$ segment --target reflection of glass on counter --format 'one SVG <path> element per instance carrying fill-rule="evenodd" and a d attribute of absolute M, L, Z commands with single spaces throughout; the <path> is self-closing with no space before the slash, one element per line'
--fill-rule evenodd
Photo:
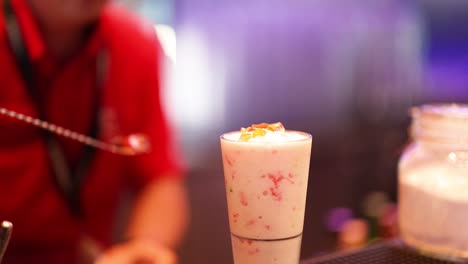
<path fill-rule="evenodd" d="M 399 172 L 399 218 L 400 232 L 403 239 L 409 245 L 426 252 L 449 256 L 462 257 L 468 257 L 468 189 L 468 106 L 452 105 L 436 105 L 417 108 L 412 110 L 413 122 L 410 130 L 414 141 L 406 150 L 400 161 Z"/>
<path fill-rule="evenodd" d="M 241 238 L 231 235 L 231 238 L 234 255 L 234 262 L 244 264 L 281 264 L 292 263 L 296 264 L 299 263 L 300 250 L 302 235 L 287 239 L 277 240 L 252 240 Z"/>

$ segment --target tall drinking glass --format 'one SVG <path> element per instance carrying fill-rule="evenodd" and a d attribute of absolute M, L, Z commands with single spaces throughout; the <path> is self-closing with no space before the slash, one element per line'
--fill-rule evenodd
<path fill-rule="evenodd" d="M 275 264 L 299 264 L 301 242 L 304 218 L 312 141 L 312 136 L 306 133 L 294 131 L 273 131 L 264 130 L 260 136 L 250 136 L 246 139 L 243 132 L 239 131 L 228 133 L 221 136 L 221 144 L 229 219 L 234 260 L 235 264 Z"/>

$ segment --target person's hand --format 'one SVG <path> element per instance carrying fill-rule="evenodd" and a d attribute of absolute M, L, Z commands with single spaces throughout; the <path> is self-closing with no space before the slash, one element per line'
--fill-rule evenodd
<path fill-rule="evenodd" d="M 171 250 L 161 244 L 157 244 L 151 241 L 139 240 L 134 240 L 121 244 L 115 245 L 101 255 L 94 264 L 176 264 L 177 262 L 176 254 Z"/>

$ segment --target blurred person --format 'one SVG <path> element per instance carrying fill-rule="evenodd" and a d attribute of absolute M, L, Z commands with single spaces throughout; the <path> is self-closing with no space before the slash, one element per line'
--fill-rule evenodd
<path fill-rule="evenodd" d="M 130 157 L 117 155 L 93 149 L 73 140 L 49 134 L 29 124 L 4 116 L 0 116 L 0 219 L 13 222 L 14 228 L 12 238 L 5 257 L 5 263 L 74 263 L 85 255 L 92 255 L 93 262 L 101 264 L 122 263 L 176 263 L 176 248 L 183 237 L 187 222 L 188 209 L 183 175 L 179 160 L 174 151 L 173 136 L 161 105 L 159 72 L 160 48 L 152 27 L 146 27 L 126 11 L 105 0 L 1 0 L 0 25 L 0 106 L 24 114 L 40 118 L 69 129 L 108 141 L 116 137 L 133 133 L 145 133 L 149 138 L 154 150 L 149 153 Z M 125 189 L 134 190 L 135 198 L 122 242 L 113 245 L 112 237 L 119 198 Z M 61 180 L 65 175 L 71 184 L 65 189 Z"/>

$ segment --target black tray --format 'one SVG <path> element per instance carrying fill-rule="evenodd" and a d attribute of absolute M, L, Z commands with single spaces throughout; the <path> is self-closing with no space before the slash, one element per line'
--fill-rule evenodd
<path fill-rule="evenodd" d="M 468 263 L 466 260 L 442 260 L 419 254 L 419 253 L 406 247 L 400 241 L 391 241 L 389 242 L 381 242 L 358 250 L 342 253 L 331 254 L 302 261 L 301 264 L 343 264 L 347 263 L 370 264 L 385 264 L 389 263 L 404 264 L 453 264 Z"/>

